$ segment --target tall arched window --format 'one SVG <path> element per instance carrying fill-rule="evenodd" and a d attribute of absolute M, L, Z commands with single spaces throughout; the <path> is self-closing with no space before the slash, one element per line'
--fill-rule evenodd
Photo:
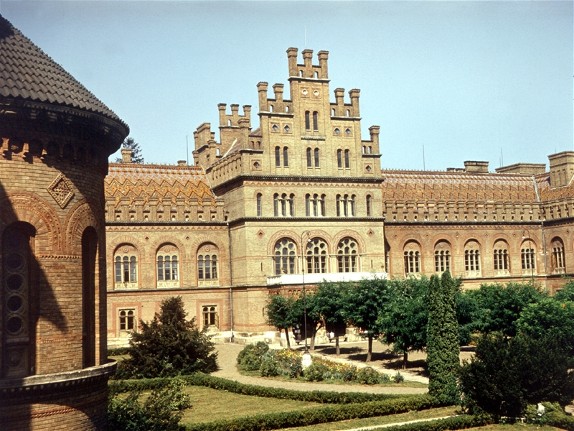
<path fill-rule="evenodd" d="M 346 169 L 349 169 L 350 167 L 350 150 L 346 149 L 345 151 L 344 149 L 344 164 Z"/>
<path fill-rule="evenodd" d="M 285 146 L 283 149 L 283 165 L 284 167 L 288 167 L 289 165 L 288 148 L 288 147 Z"/>
<path fill-rule="evenodd" d="M 358 272 L 358 244 L 353 238 L 347 237 L 340 241 L 337 247 L 337 256 L 338 272 Z"/>
<path fill-rule="evenodd" d="M 5 378 L 20 378 L 34 374 L 35 358 L 35 336 L 31 313 L 31 305 L 32 301 L 31 288 L 33 281 L 33 273 L 31 238 L 35 235 L 34 228 L 27 223 L 17 222 L 5 229 L 3 234 L 2 253 L 3 278 L 2 283 L 2 308 L 3 344 L 0 375 Z"/>
<path fill-rule="evenodd" d="M 551 260 L 553 272 L 558 273 L 565 273 L 565 265 L 564 244 L 560 238 L 554 238 L 552 241 L 552 249 Z"/>
<path fill-rule="evenodd" d="M 466 276 L 471 277 L 475 277 L 480 276 L 481 271 L 480 258 L 480 245 L 476 240 L 471 240 L 465 244 L 464 254 L 465 262 L 465 268 Z"/>
<path fill-rule="evenodd" d="M 406 243 L 404 249 L 404 270 L 406 276 L 420 274 L 421 270 L 421 257 L 420 246 L 416 241 L 411 241 Z"/>
<path fill-rule="evenodd" d="M 366 213 L 367 217 L 371 217 L 372 215 L 372 197 L 370 194 L 366 196 Z"/>
<path fill-rule="evenodd" d="M 310 111 L 305 111 L 305 128 L 308 132 L 311 128 L 310 113 Z"/>
<path fill-rule="evenodd" d="M 337 166 L 338 168 L 342 168 L 343 167 L 342 150 L 340 149 L 338 149 L 336 155 L 337 153 Z"/>
<path fill-rule="evenodd" d="M 275 165 L 276 167 L 280 167 L 281 165 L 281 148 L 278 146 L 276 146 L 275 149 Z"/>
<path fill-rule="evenodd" d="M 307 148 L 306 151 L 306 155 L 307 167 L 310 168 L 312 167 L 312 150 L 311 148 Z"/>
<path fill-rule="evenodd" d="M 532 275 L 534 274 L 536 267 L 536 259 L 535 244 L 530 238 L 526 238 L 523 242 L 521 246 L 521 266 L 523 273 L 526 273 Z"/>
<path fill-rule="evenodd" d="M 217 329 L 219 326 L 219 321 L 217 309 L 217 306 L 214 305 L 202 306 L 202 313 L 203 329 L 211 329 L 209 328 Z"/>
<path fill-rule="evenodd" d="M 440 273 L 451 270 L 451 259 L 450 244 L 446 241 L 439 241 L 435 246 L 434 254 L 435 262 L 435 272 Z"/>
<path fill-rule="evenodd" d="M 315 168 L 320 167 L 320 152 L 319 148 L 315 148 L 314 151 L 314 166 L 317 167 Z"/>
<path fill-rule="evenodd" d="M 179 287 L 179 255 L 177 247 L 172 244 L 166 244 L 161 246 L 156 255 L 157 269 L 157 287 Z"/>
<path fill-rule="evenodd" d="M 137 288 L 138 270 L 138 253 L 135 247 L 130 244 L 123 244 L 114 252 L 114 269 L 115 289 Z"/>
<path fill-rule="evenodd" d="M 505 241 L 499 240 L 495 242 L 493 252 L 494 262 L 494 270 L 499 274 L 508 274 L 510 268 L 508 250 L 508 245 Z"/>
<path fill-rule="evenodd" d="M 209 243 L 201 246 L 198 251 L 197 256 L 198 284 L 200 286 L 208 286 L 218 285 L 219 273 L 218 274 L 219 264 L 218 254 L 219 255 L 218 247 L 211 243 Z"/>
<path fill-rule="evenodd" d="M 257 217 L 261 217 L 262 215 L 262 195 L 261 193 L 257 193 L 256 198 L 256 211 Z"/>
<path fill-rule="evenodd" d="M 274 212 L 274 216 L 277 217 L 280 215 L 280 198 L 278 193 L 275 193 L 273 197 Z"/>
<path fill-rule="evenodd" d="M 327 249 L 327 243 L 323 239 L 319 238 L 313 238 L 307 243 L 305 252 L 306 262 L 306 269 L 307 273 L 327 273 L 327 258 L 328 254 Z"/>
<path fill-rule="evenodd" d="M 289 238 L 283 238 L 276 242 L 274 249 L 274 271 L 276 275 L 287 274 L 293 274 L 295 270 L 296 244 Z"/>
<path fill-rule="evenodd" d="M 315 111 L 313 113 L 313 129 L 314 131 L 318 131 L 319 130 L 318 125 L 318 113 L 319 112 Z"/>

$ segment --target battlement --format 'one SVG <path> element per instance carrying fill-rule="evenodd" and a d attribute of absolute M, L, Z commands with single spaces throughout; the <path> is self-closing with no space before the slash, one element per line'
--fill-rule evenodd
<path fill-rule="evenodd" d="M 227 114 L 226 111 L 227 105 L 223 103 L 218 104 L 220 128 L 223 127 L 250 127 L 251 113 L 251 105 L 244 105 L 243 109 L 244 115 L 239 115 L 239 104 L 230 104 L 231 114 Z"/>
<path fill-rule="evenodd" d="M 335 103 L 331 105 L 331 117 L 360 117 L 359 99 L 360 95 L 360 89 L 352 89 L 349 91 L 350 103 L 344 103 L 344 88 L 338 88 L 334 90 L 335 96 Z"/>
<path fill-rule="evenodd" d="M 289 72 L 289 77 L 295 77 L 313 79 L 328 79 L 328 51 L 319 51 L 317 55 L 320 64 L 316 65 L 312 65 L 313 50 L 308 49 L 302 50 L 303 60 L 303 64 L 297 64 L 298 48 L 289 48 L 287 51 L 288 56 Z"/>

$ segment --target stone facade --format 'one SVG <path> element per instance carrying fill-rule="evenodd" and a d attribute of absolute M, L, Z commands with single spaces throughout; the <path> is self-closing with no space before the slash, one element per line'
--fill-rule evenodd
<path fill-rule="evenodd" d="M 328 70 L 328 51 L 319 51 L 315 65 L 311 49 L 302 51 L 303 63 L 297 63 L 298 49 L 287 49 L 289 87 L 257 83 L 259 124 L 253 125 L 252 106 L 219 104 L 219 142 L 209 123 L 200 124 L 195 133 L 194 167 L 181 162 L 176 166 L 139 165 L 128 162 L 111 165 L 106 184 L 109 340 L 122 345 L 139 319 L 150 320 L 164 298 L 179 294 L 200 327 L 223 333 L 259 333 L 268 330 L 264 311 L 268 295 L 280 291 L 297 294 L 304 284 L 309 288 L 324 280 L 354 280 L 366 277 L 401 277 L 429 275 L 448 269 L 463 280 L 464 288 L 475 288 L 482 283 L 532 280 L 553 292 L 564 283 L 564 275 L 573 274 L 571 219 L 573 187 L 574 152 L 550 155 L 550 172 L 546 172 L 545 165 L 520 163 L 489 172 L 487 161 L 466 161 L 463 167 L 442 172 L 380 170 L 379 126 L 370 126 L 368 139 L 361 137 L 360 90 L 350 90 L 346 101 L 344 89 L 336 88 L 332 100 Z M 166 254 L 171 262 L 166 274 Z"/>
<path fill-rule="evenodd" d="M 104 178 L 107 172 L 107 157 L 118 148 L 128 132 L 127 126 L 90 93 L 8 22 L 0 16 L 0 168 L 0 322 L 1 349 L 0 354 L 0 416 L 4 430 L 38 430 L 105 429 L 107 402 L 107 381 L 116 366 L 107 362 L 106 279 L 104 204 Z"/>

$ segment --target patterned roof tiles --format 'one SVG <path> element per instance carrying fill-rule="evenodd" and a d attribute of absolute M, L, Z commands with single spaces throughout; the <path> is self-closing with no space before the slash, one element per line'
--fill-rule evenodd
<path fill-rule="evenodd" d="M 383 187 L 383 199 L 416 200 L 434 200 L 457 201 L 465 200 L 480 201 L 502 201 L 533 202 L 537 200 L 532 175 L 475 174 L 463 172 L 445 172 L 381 171 L 384 178 Z"/>
<path fill-rule="evenodd" d="M 12 99 L 44 103 L 74 108 L 99 114 L 125 125 L 114 113 L 81 84 L 20 32 L 10 22 L 0 15 L 0 98 Z"/>
<path fill-rule="evenodd" d="M 106 200 L 114 200 L 118 202 L 123 199 L 127 199 L 132 203 L 136 201 L 167 200 L 173 203 L 180 199 L 189 200 L 195 200 L 215 204 L 216 198 L 202 169 L 198 167 L 188 166 L 175 166 L 136 164 L 123 164 L 110 164 L 108 175 L 105 180 L 105 188 Z"/>

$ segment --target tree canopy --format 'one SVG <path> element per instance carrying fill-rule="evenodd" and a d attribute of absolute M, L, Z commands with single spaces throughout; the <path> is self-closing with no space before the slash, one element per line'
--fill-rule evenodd
<path fill-rule="evenodd" d="M 127 137 L 123 142 L 121 148 L 124 149 L 128 149 L 132 150 L 131 159 L 133 163 L 140 163 L 138 164 L 144 163 L 144 159 L 142 151 L 139 144 L 131 137 Z M 122 163 L 123 159 L 121 157 L 116 159 L 116 163 Z"/>

